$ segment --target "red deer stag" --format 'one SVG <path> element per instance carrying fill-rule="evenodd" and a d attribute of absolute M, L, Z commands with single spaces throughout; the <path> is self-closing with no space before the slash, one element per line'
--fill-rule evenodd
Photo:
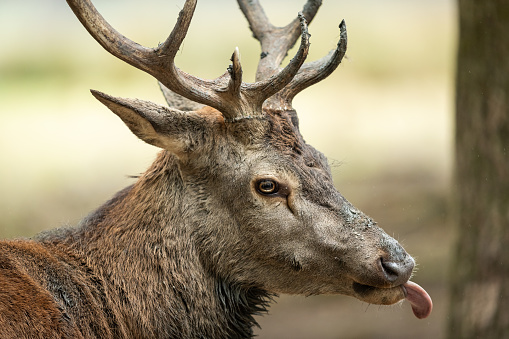
<path fill-rule="evenodd" d="M 354 207 L 335 189 L 325 156 L 306 143 L 299 132 L 298 119 L 291 101 L 297 93 L 331 74 L 345 55 L 347 41 L 345 23 L 340 24 L 340 39 L 336 49 L 318 61 L 304 63 L 309 47 L 307 22 L 311 21 L 321 4 L 321 0 L 308 0 L 299 16 L 285 27 L 275 27 L 269 22 L 257 0 L 237 0 L 262 51 L 254 83 L 243 83 L 238 50 L 234 52 L 227 73 L 214 80 L 201 80 L 175 67 L 174 58 L 186 35 L 197 1 L 187 0 L 171 33 L 164 43 L 152 49 L 136 44 L 113 29 L 96 10 L 89 0 L 67 0 L 74 13 L 89 32 L 108 52 L 155 77 L 161 84 L 170 108 L 141 100 L 117 98 L 95 91 L 93 95 L 122 119 L 133 133 L 146 142 L 163 149 L 149 169 L 131 186 L 124 189 L 73 228 L 63 228 L 44 233 L 31 240 L 0 241 L 0 338 L 240 338 L 253 336 L 254 315 L 265 311 L 273 295 L 281 293 L 310 295 L 327 293 L 350 295 L 368 303 L 389 305 L 406 298 L 419 318 L 427 317 L 431 310 L 431 300 L 424 290 L 409 280 L 415 262 L 396 241 L 379 228 L 373 220 Z M 283 58 L 298 39 L 301 45 L 287 67 L 279 69 Z"/>

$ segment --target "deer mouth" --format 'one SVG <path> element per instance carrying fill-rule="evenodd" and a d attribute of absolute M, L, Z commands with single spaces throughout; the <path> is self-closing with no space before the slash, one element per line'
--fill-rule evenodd
<path fill-rule="evenodd" d="M 354 296 L 358 299 L 367 303 L 383 305 L 391 305 L 403 300 L 407 300 L 411 304 L 412 310 L 415 316 L 420 319 L 423 319 L 429 316 L 432 310 L 432 301 L 428 293 L 421 287 L 417 284 L 411 281 L 407 281 L 406 283 L 394 287 L 386 288 L 382 288 L 363 284 L 355 282 L 351 285 L 354 291 Z"/>

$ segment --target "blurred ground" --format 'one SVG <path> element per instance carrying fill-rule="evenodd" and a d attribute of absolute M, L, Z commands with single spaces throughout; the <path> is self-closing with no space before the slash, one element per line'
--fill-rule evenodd
<path fill-rule="evenodd" d="M 339 36 L 338 23 L 345 18 L 349 35 L 348 57 L 333 75 L 299 95 L 294 102 L 301 120 L 301 130 L 307 141 L 329 156 L 338 188 L 350 201 L 373 217 L 389 233 L 399 239 L 420 264 L 414 280 L 428 290 L 434 301 L 434 313 L 426 320 L 415 320 L 408 305 L 385 307 L 364 304 L 352 298 L 337 296 L 301 297 L 281 296 L 270 310 L 270 315 L 259 319 L 263 330 L 257 332 L 260 338 L 442 338 L 448 298 L 446 288 L 451 243 L 454 236 L 449 209 L 452 156 L 453 63 L 456 39 L 455 9 L 453 0 L 410 1 L 406 0 L 349 0 L 326 0 L 310 28 L 312 42 L 309 60 L 317 59 L 334 47 Z M 87 89 L 93 88 L 118 96 L 139 98 L 164 103 L 155 81 L 110 56 L 82 28 L 63 0 L 10 2 L 0 0 L 0 237 L 30 236 L 42 230 L 64 224 L 74 224 L 113 193 L 132 182 L 127 176 L 142 172 L 152 160 L 157 150 L 137 140 L 119 120 L 91 96 Z M 234 0 L 200 1 L 189 33 L 176 63 L 185 70 L 203 78 L 212 78 L 224 73 L 235 45 L 240 48 L 246 81 L 252 81 L 259 50 Z M 95 4 L 111 24 L 129 38 L 152 47 L 165 39 L 176 19 L 183 0 L 118 1 L 96 0 Z M 289 23 L 305 1 L 262 1 L 269 17 L 278 25 Z"/>

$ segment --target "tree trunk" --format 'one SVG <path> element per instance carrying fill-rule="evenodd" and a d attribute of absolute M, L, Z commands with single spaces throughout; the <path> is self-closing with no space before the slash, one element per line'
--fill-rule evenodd
<path fill-rule="evenodd" d="M 448 338 L 509 338 L 509 125 L 509 0 L 459 0 L 460 32 L 457 78 L 456 115 L 456 177 L 458 205 L 458 228 L 459 236 L 452 270 L 450 316 Z"/>

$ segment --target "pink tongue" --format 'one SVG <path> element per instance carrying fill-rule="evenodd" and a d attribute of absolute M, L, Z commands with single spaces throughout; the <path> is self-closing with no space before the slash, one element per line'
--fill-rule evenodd
<path fill-rule="evenodd" d="M 402 286 L 406 289 L 406 299 L 410 302 L 414 314 L 417 318 L 421 319 L 425 318 L 429 316 L 432 310 L 432 301 L 430 297 L 426 291 L 421 287 L 413 282 L 409 281 Z"/>

